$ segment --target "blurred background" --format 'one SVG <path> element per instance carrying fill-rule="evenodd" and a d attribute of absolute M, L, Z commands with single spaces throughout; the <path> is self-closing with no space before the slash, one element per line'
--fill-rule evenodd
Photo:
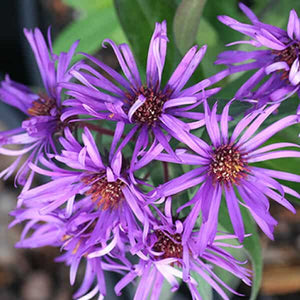
<path fill-rule="evenodd" d="M 178 42 L 176 50 L 172 32 L 178 25 L 173 19 L 176 8 L 181 4 L 181 0 L 161 0 L 168 9 L 168 15 L 164 16 L 161 12 L 157 1 L 145 0 L 115 0 L 116 10 L 111 0 L 2 0 L 0 6 L 0 79 L 7 73 L 14 80 L 35 88 L 41 86 L 41 80 L 31 51 L 23 34 L 23 27 L 32 28 L 38 26 L 45 34 L 49 25 L 51 25 L 55 52 L 66 51 L 76 39 L 82 39 L 78 50 L 94 54 L 116 69 L 118 66 L 110 49 L 101 49 L 101 41 L 105 38 L 110 38 L 119 43 L 128 42 L 135 46 L 134 51 L 141 65 L 145 64 L 148 44 L 156 21 L 167 19 L 170 40 L 168 54 L 174 65 L 178 64 L 178 59 L 189 46 L 190 40 L 185 40 L 186 45 Z M 22 227 L 17 227 L 7 230 L 8 225 L 12 219 L 8 213 L 15 208 L 19 188 L 14 188 L 13 179 L 0 183 L 0 300 L 65 300 L 72 299 L 72 294 L 77 288 L 69 285 L 69 269 L 63 265 L 53 261 L 60 254 L 59 249 L 47 248 L 25 250 L 14 248 L 14 244 L 18 241 Z M 280 222 L 275 231 L 275 243 L 261 235 L 263 250 L 264 267 L 262 284 L 258 300 L 300 300 L 300 207 L 296 205 L 298 213 L 294 215 L 272 203 L 272 214 Z M 225 49 L 224 44 L 242 37 L 218 22 L 216 16 L 220 14 L 227 14 L 242 21 L 246 20 L 238 8 L 238 0 L 207 0 L 203 10 L 203 17 L 197 25 L 193 43 L 208 44 L 208 51 L 199 71 L 199 76 L 208 76 L 223 68 L 211 65 L 218 53 Z M 287 23 L 289 10 L 294 7 L 300 14 L 300 5 L 298 0 L 248 0 L 243 2 L 253 9 L 263 21 L 285 28 Z M 0 103 L 0 130 L 5 130 L 19 126 L 24 117 L 21 113 L 6 105 Z M 122 298 L 114 297 L 113 286 L 120 279 L 114 275 L 107 275 L 108 294 L 107 299 L 132 299 L 132 291 L 127 289 Z M 172 296 L 162 295 L 161 299 L 190 299 L 188 292 L 183 286 L 178 293 Z M 249 299 L 250 290 L 241 284 L 237 289 L 247 296 L 242 298 L 236 296 L 232 299 Z M 9 158 L 0 156 L 0 171 L 12 162 Z M 133 6 L 149 13 L 145 19 L 137 10 L 132 10 L 132 18 L 130 14 Z M 300 186 L 295 188 L 300 192 Z M 122 32 L 125 27 L 126 35 Z M 239 84 L 237 79 L 234 84 Z"/>

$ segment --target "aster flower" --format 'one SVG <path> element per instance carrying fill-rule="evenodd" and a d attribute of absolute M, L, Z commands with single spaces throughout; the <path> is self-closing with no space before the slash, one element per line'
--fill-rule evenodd
<path fill-rule="evenodd" d="M 127 236 L 125 235 L 119 238 L 118 246 L 108 250 L 100 257 L 88 259 L 89 254 L 97 250 L 100 245 L 96 237 L 97 231 L 95 220 L 91 220 L 87 214 L 81 212 L 78 214 L 74 214 L 70 219 L 65 221 L 65 233 L 62 238 L 63 243 L 62 244 L 61 249 L 65 251 L 60 257 L 56 258 L 56 262 L 64 262 L 70 266 L 70 282 L 72 286 L 74 284 L 80 263 L 85 264 L 85 273 L 82 283 L 80 287 L 73 296 L 72 298 L 86 300 L 91 299 L 98 294 L 98 299 L 103 299 L 106 294 L 106 287 L 104 271 L 114 271 L 122 274 L 129 269 L 131 265 L 125 256 L 125 250 L 123 244 L 123 240 L 127 242 Z"/>
<path fill-rule="evenodd" d="M 133 164 L 140 150 L 148 145 L 148 135 L 150 131 L 153 135 L 155 140 L 162 144 L 167 151 L 174 155 L 173 151 L 169 144 L 169 140 L 172 136 L 189 144 L 193 148 L 200 148 L 187 133 L 189 130 L 203 126 L 204 122 L 202 113 L 190 111 L 202 102 L 204 89 L 218 80 L 219 76 L 212 76 L 209 80 L 205 79 L 193 86 L 185 88 L 187 82 L 201 61 L 206 51 L 206 45 L 198 50 L 197 46 L 192 47 L 186 54 L 164 87 L 161 85 L 167 47 L 167 34 L 166 21 L 161 23 L 157 23 L 150 42 L 147 61 L 146 82 L 142 82 L 133 54 L 127 44 L 116 45 L 112 40 L 105 40 L 103 46 L 110 45 L 114 51 L 125 77 L 90 55 L 83 54 L 88 58 L 100 69 L 107 73 L 114 80 L 109 80 L 90 66 L 81 64 L 77 70 L 72 70 L 71 74 L 83 84 L 65 83 L 60 85 L 67 89 L 66 94 L 74 97 L 64 102 L 71 107 L 61 116 L 65 118 L 80 114 L 88 115 L 92 118 L 113 120 L 117 122 L 117 130 L 122 134 L 125 124 L 133 124 L 132 128 L 120 146 L 120 150 L 130 140 L 135 133 L 139 132 L 132 159 Z M 205 90 L 205 96 L 209 97 L 220 89 Z M 185 118 L 198 121 L 185 124 L 180 118 Z"/>
<path fill-rule="evenodd" d="M 243 246 L 234 246 L 228 243 L 228 239 L 236 238 L 232 235 L 218 235 L 210 246 L 207 246 L 201 256 L 198 256 L 195 248 L 196 242 L 193 234 L 186 244 L 182 244 L 182 234 L 185 224 L 178 220 L 173 222 L 171 215 L 171 198 L 167 198 L 165 209 L 166 215 L 164 215 L 156 208 L 159 218 L 152 223 L 146 239 L 140 237 L 140 251 L 136 253 L 139 257 L 139 260 L 119 282 L 115 287 L 115 291 L 117 295 L 121 295 L 121 290 L 135 279 L 139 278 L 139 283 L 134 298 L 141 300 L 148 299 L 150 294 L 152 300 L 159 299 L 164 279 L 171 285 L 171 291 L 175 292 L 179 287 L 178 279 L 183 280 L 187 285 L 194 300 L 202 300 L 198 289 L 202 289 L 193 276 L 193 272 L 204 279 L 223 299 L 229 299 L 223 289 L 227 289 L 233 293 L 239 295 L 225 283 L 214 273 L 213 266 L 218 266 L 233 274 L 238 278 L 243 280 L 246 284 L 250 285 L 250 271 L 240 265 L 246 262 L 241 262 L 235 259 L 224 247 L 233 247 L 240 248 Z M 88 257 L 93 258 L 97 258 L 97 253 L 90 253 Z"/>
<path fill-rule="evenodd" d="M 39 213 L 39 208 L 35 208 L 17 209 L 11 213 L 15 218 L 10 227 L 22 222 L 27 221 L 21 236 L 21 240 L 15 246 L 19 248 L 35 248 L 49 246 L 60 247 L 63 254 L 55 259 L 58 262 L 65 262 L 70 268 L 70 284 L 74 285 L 78 270 L 80 264 L 85 265 L 85 270 L 83 280 L 80 287 L 72 297 L 76 299 L 92 299 L 96 294 L 100 294 L 98 299 L 103 299 L 106 294 L 106 287 L 104 275 L 104 271 L 116 271 L 120 273 L 126 271 L 130 268 L 130 264 L 125 257 L 122 247 L 122 243 L 119 243 L 120 247 L 111 250 L 107 255 L 103 255 L 101 258 L 87 259 L 89 252 L 94 252 L 99 245 L 96 240 L 92 238 L 94 227 L 94 220 L 91 222 L 87 214 L 81 213 L 74 214 L 70 219 L 64 218 L 63 213 L 58 209 L 49 214 L 45 215 Z"/>
<path fill-rule="evenodd" d="M 2 101 L 17 108 L 27 115 L 27 119 L 23 122 L 21 127 L 0 133 L 0 154 L 12 156 L 18 156 L 14 163 L 0 173 L 0 177 L 8 178 L 17 168 L 20 162 L 23 163 L 16 176 L 17 183 L 21 185 L 25 185 L 24 189 L 28 189 L 32 181 L 34 173 L 30 172 L 28 165 L 32 162 L 36 162 L 41 155 L 45 152 L 55 152 L 55 136 L 61 133 L 64 127 L 68 125 L 68 120 L 61 122 L 60 117 L 63 110 L 61 100 L 61 90 L 63 89 L 56 84 L 61 81 L 69 81 L 71 77 L 67 72 L 71 59 L 79 42 L 75 42 L 67 53 L 62 53 L 58 56 L 53 53 L 50 35 L 50 27 L 48 31 L 48 36 L 49 50 L 39 28 L 33 31 L 25 29 L 24 33 L 32 49 L 36 59 L 46 92 L 42 94 L 33 93 L 29 88 L 19 83 L 14 82 L 7 76 L 1 84 L 0 91 L 0 97 Z M 12 149 L 5 146 L 18 145 L 19 149 Z M 27 159 L 23 156 L 28 153 Z"/>
<path fill-rule="evenodd" d="M 32 208 L 39 207 L 40 214 L 50 214 L 56 209 L 60 208 L 66 219 L 76 213 L 84 214 L 84 222 L 93 223 L 95 227 L 91 236 L 93 242 L 102 243 L 104 251 L 110 251 L 119 241 L 120 232 L 126 232 L 132 245 L 135 246 L 135 236 L 141 229 L 139 223 L 147 224 L 147 208 L 144 208 L 146 201 L 146 197 L 133 183 L 127 169 L 123 164 L 121 152 L 114 154 L 112 145 L 110 152 L 107 165 L 102 161 L 107 157 L 101 157 L 91 132 L 85 127 L 82 134 L 83 146 L 81 146 L 73 136 L 69 128 L 65 128 L 65 137 L 61 137 L 59 140 L 63 148 L 61 154 L 53 157 L 64 165 L 64 169 L 60 167 L 52 160 L 40 158 L 40 162 L 47 170 L 30 163 L 33 171 L 40 174 L 51 177 L 51 181 L 47 183 L 23 192 L 19 197 L 19 201 L 26 207 Z M 82 222 L 77 219 L 77 223 Z"/>
<path fill-rule="evenodd" d="M 180 207 L 178 211 L 188 206 L 194 205 L 187 219 L 187 225 L 183 233 L 183 243 L 187 242 L 197 219 L 201 212 L 202 224 L 198 236 L 198 242 L 200 254 L 205 248 L 206 244 L 212 243 L 217 232 L 218 216 L 222 193 L 224 194 L 234 231 L 242 243 L 245 234 L 243 222 L 239 206 L 242 205 L 247 208 L 258 225 L 269 238 L 273 239 L 273 230 L 277 222 L 269 213 L 269 198 L 274 200 L 295 214 L 295 210 L 285 197 L 285 193 L 300 198 L 298 193 L 285 185 L 279 183 L 276 179 L 296 182 L 300 182 L 300 176 L 286 172 L 254 166 L 253 163 L 281 158 L 300 157 L 299 145 L 283 142 L 262 146 L 269 138 L 284 128 L 299 122 L 298 115 L 290 115 L 274 123 L 261 131 L 257 132 L 262 123 L 278 108 L 279 103 L 264 109 L 250 113 L 240 120 L 235 127 L 230 138 L 228 131 L 228 113 L 231 102 L 226 105 L 222 113 L 220 122 L 216 120 L 217 102 L 211 111 L 205 101 L 205 114 L 206 128 L 211 141 L 212 145 L 206 144 L 201 153 L 192 154 L 183 149 L 176 152 L 182 164 L 193 164 L 196 168 L 164 184 L 158 188 L 158 195 L 169 196 L 196 185 L 202 184 L 191 200 Z M 157 156 L 157 159 L 170 162 L 177 162 L 167 154 L 162 153 Z M 296 150 L 290 150 L 291 146 Z"/>
<path fill-rule="evenodd" d="M 248 7 L 241 3 L 239 5 L 241 9 L 253 24 L 247 24 L 241 23 L 227 16 L 219 16 L 220 21 L 231 28 L 240 32 L 250 37 L 249 41 L 242 40 L 228 44 L 228 46 L 238 44 L 248 44 L 257 48 L 264 47 L 268 49 L 248 51 L 228 51 L 221 53 L 215 63 L 218 64 L 225 64 L 230 66 L 229 71 L 231 73 L 250 70 L 257 70 L 239 89 L 236 94 L 236 99 L 253 99 L 254 102 L 258 102 L 259 107 L 267 103 L 281 101 L 287 98 L 296 92 L 299 94 L 300 73 L 299 64 L 300 36 L 300 24 L 299 19 L 295 10 L 291 10 L 286 31 L 274 26 L 268 24 L 262 23 Z M 268 76 L 268 79 L 262 83 L 262 80 Z M 236 62 L 240 65 L 233 66 Z"/>

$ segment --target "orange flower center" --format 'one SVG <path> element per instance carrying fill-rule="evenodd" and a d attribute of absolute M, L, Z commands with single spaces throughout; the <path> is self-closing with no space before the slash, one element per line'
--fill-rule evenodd
<path fill-rule="evenodd" d="M 119 179 L 113 182 L 108 182 L 106 176 L 102 173 L 94 174 L 86 176 L 82 180 L 85 184 L 91 187 L 86 191 L 85 195 L 90 195 L 93 202 L 97 203 L 98 209 L 101 205 L 103 210 L 112 209 L 117 209 L 124 199 L 124 196 L 122 190 L 125 184 Z"/>
<path fill-rule="evenodd" d="M 153 250 L 157 252 L 163 252 L 164 254 L 158 257 L 161 259 L 170 258 L 177 258 L 181 259 L 183 255 L 183 248 L 181 240 L 181 236 L 180 234 L 176 234 L 168 236 L 163 232 L 159 230 L 158 229 L 155 233 L 157 240 L 153 247 Z"/>
<path fill-rule="evenodd" d="M 239 151 L 233 146 L 227 145 L 219 147 L 214 151 L 209 169 L 209 174 L 213 175 L 213 181 L 227 184 L 232 183 L 237 184 L 241 178 L 246 177 L 247 173 L 246 174 L 247 168 L 247 164 L 245 160 Z"/>

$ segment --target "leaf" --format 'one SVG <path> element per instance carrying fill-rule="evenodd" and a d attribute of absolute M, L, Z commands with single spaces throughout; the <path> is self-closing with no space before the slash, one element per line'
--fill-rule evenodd
<path fill-rule="evenodd" d="M 196 39 L 198 29 L 202 13 L 206 0 L 183 0 L 177 9 L 174 19 L 173 29 L 174 31 L 175 39 L 177 46 L 181 53 L 181 54 L 185 54 L 185 53 L 194 43 Z"/>
<path fill-rule="evenodd" d="M 248 210 L 244 207 L 240 206 L 246 233 L 252 235 L 244 239 L 243 247 L 247 253 L 251 261 L 252 265 L 253 274 L 251 295 L 250 300 L 255 300 L 257 296 L 261 284 L 262 274 L 262 266 L 263 266 L 261 246 L 259 236 L 257 231 L 257 227 L 253 219 Z M 222 227 L 228 232 L 233 232 L 233 230 L 229 216 L 227 207 L 224 200 L 222 201 L 219 213 L 219 222 Z M 229 276 L 231 274 L 226 274 Z"/>
<path fill-rule="evenodd" d="M 225 68 L 221 65 L 214 65 L 213 63 L 216 59 L 217 55 L 224 50 L 224 46 L 220 42 L 218 35 L 215 29 L 205 18 L 201 18 L 196 38 L 196 43 L 201 46 L 205 44 L 207 45 L 207 50 L 204 58 L 201 63 L 201 67 L 206 78 L 207 77 L 211 76 Z"/>
<path fill-rule="evenodd" d="M 256 225 L 249 212 L 246 208 L 241 208 L 242 216 L 244 221 L 245 227 L 245 231 L 248 233 L 252 233 L 250 237 L 246 238 L 243 244 L 244 248 L 248 253 L 252 264 L 253 274 L 253 278 L 251 294 L 250 300 L 254 300 L 257 296 L 260 288 L 262 277 L 262 271 L 263 265 L 261 245 Z"/>
<path fill-rule="evenodd" d="M 101 48 L 101 44 L 104 39 L 113 36 L 119 36 L 120 39 L 126 39 L 122 35 L 121 29 L 119 25 L 116 17 L 115 12 L 113 7 L 106 7 L 108 8 L 96 10 L 91 12 L 67 26 L 57 38 L 54 43 L 54 52 L 57 53 L 68 50 L 70 46 L 76 40 L 80 39 L 80 42 L 77 51 L 82 51 L 91 54 L 95 53 L 99 49 Z M 81 59 L 78 55 L 75 60 Z"/>
<path fill-rule="evenodd" d="M 169 42 L 163 77 L 171 74 L 171 72 L 179 61 L 179 57 L 180 57 L 178 49 L 174 46 L 174 38 L 171 30 L 173 22 L 173 18 L 177 7 L 176 3 L 172 0 L 163 0 L 165 1 L 157 0 L 130 0 L 126 1 L 122 0 L 114 0 L 116 10 L 121 24 L 131 46 L 133 52 L 140 68 L 144 70 L 146 69 L 147 54 L 151 37 L 155 27 L 155 22 L 162 22 L 163 20 L 167 20 L 168 34 Z"/>
<path fill-rule="evenodd" d="M 198 291 L 200 294 L 202 299 L 205 300 L 212 300 L 213 298 L 213 293 L 212 288 L 205 279 L 197 273 L 195 272 L 191 272 L 191 276 L 195 279 L 198 284 Z"/>
<path fill-rule="evenodd" d="M 63 2 L 67 5 L 72 7 L 75 9 L 85 11 L 90 11 L 99 10 L 106 7 L 112 6 L 112 0 L 100 0 L 102 1 L 96 0 L 63 0 Z"/>
<path fill-rule="evenodd" d="M 171 285 L 165 280 L 164 279 L 163 284 L 160 295 L 160 299 L 169 300 L 171 300 L 173 298 L 174 294 L 171 290 Z M 181 284 L 182 280 L 178 278 L 177 279 L 179 283 L 179 285 Z"/>

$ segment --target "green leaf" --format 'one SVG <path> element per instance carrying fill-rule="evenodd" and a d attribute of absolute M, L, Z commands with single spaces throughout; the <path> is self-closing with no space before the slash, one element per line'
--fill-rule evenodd
<path fill-rule="evenodd" d="M 196 43 L 201 46 L 205 44 L 207 45 L 207 50 L 205 55 L 201 63 L 201 67 L 206 78 L 207 77 L 211 76 L 225 68 L 221 65 L 214 65 L 213 63 L 216 59 L 217 55 L 224 50 L 224 46 L 220 42 L 218 35 L 215 29 L 205 18 L 201 18 L 196 38 Z"/>
<path fill-rule="evenodd" d="M 241 208 L 242 216 L 244 221 L 246 233 L 251 233 L 251 237 L 245 238 L 243 245 L 249 256 L 252 264 L 253 274 L 253 278 L 251 294 L 250 300 L 255 300 L 258 294 L 260 288 L 262 277 L 262 271 L 263 265 L 262 252 L 261 245 L 256 225 L 249 212 L 246 208 Z"/>
<path fill-rule="evenodd" d="M 155 22 L 162 22 L 163 20 L 167 20 L 167 25 L 169 30 L 168 35 L 169 40 L 166 61 L 163 76 L 169 76 L 178 62 L 180 57 L 178 49 L 174 46 L 174 39 L 172 32 L 173 19 L 177 6 L 173 0 L 130 0 L 126 1 L 122 0 L 114 0 L 116 10 L 121 24 L 131 46 L 133 52 L 140 68 L 144 70 L 146 69 L 147 54 L 151 37 L 155 27 Z"/>
<path fill-rule="evenodd" d="M 104 39 L 113 36 L 118 36 L 120 40 L 125 39 L 122 35 L 122 32 L 115 14 L 114 7 L 108 7 L 104 9 L 99 9 L 91 12 L 67 26 L 57 38 L 54 43 L 54 52 L 59 53 L 63 51 L 67 51 L 74 41 L 80 39 L 80 42 L 77 51 L 82 51 L 91 54 L 95 53 L 99 49 L 101 48 L 101 44 Z M 81 58 L 77 55 L 74 60 L 78 60 Z"/>
<path fill-rule="evenodd" d="M 203 300 L 212 300 L 213 298 L 213 293 L 212 288 L 205 279 L 197 273 L 195 272 L 191 272 L 191 276 L 195 279 L 198 284 L 198 291 L 201 296 Z"/>
<path fill-rule="evenodd" d="M 257 227 L 253 219 L 248 210 L 244 207 L 240 206 L 246 233 L 252 235 L 244 239 L 243 247 L 247 253 L 251 261 L 253 273 L 252 284 L 252 288 L 250 300 L 255 300 L 257 296 L 261 284 L 263 263 L 262 258 L 262 253 L 260 241 L 259 236 L 257 231 Z M 227 208 L 224 199 L 222 199 L 219 215 L 219 224 L 228 232 L 233 232 L 233 230 Z"/>
<path fill-rule="evenodd" d="M 194 43 L 196 39 L 198 29 L 202 13 L 206 0 L 183 0 L 177 9 L 176 14 L 174 18 L 173 30 L 174 30 L 175 39 L 177 46 L 181 52 L 181 54 L 185 54 L 185 53 Z"/>
<path fill-rule="evenodd" d="M 171 300 L 173 298 L 174 294 L 175 293 L 171 292 L 171 285 L 165 280 L 164 279 L 162 289 L 160 295 L 160 299 L 169 300 Z M 181 284 L 182 280 L 178 278 L 177 279 L 179 283 L 179 285 Z"/>
<path fill-rule="evenodd" d="M 83 11 L 90 11 L 99 10 L 108 7 L 112 5 L 112 0 L 69 0 L 63 0 L 65 4 L 74 8 L 75 9 Z"/>

